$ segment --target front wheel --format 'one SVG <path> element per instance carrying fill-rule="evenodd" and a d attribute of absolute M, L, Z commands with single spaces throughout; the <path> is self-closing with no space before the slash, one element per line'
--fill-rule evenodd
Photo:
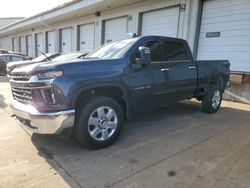
<path fill-rule="evenodd" d="M 214 85 L 213 85 L 209 87 L 207 92 L 205 96 L 202 99 L 202 110 L 207 113 L 214 113 L 218 111 L 220 107 L 222 99 L 222 93 L 218 86 Z"/>
<path fill-rule="evenodd" d="M 107 147 L 114 143 L 118 137 L 121 131 L 123 119 L 123 114 L 120 105 L 116 101 L 111 98 L 105 97 L 95 97 L 91 99 L 88 103 L 82 105 L 82 107 L 80 110 L 78 120 L 76 127 L 76 132 L 77 140 L 83 145 L 92 149 L 98 149 L 102 148 Z"/>

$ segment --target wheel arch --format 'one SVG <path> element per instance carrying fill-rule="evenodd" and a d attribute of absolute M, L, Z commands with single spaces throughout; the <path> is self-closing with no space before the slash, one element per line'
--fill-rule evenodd
<path fill-rule="evenodd" d="M 117 101 L 120 104 L 123 111 L 124 115 L 125 118 L 129 119 L 131 111 L 132 105 L 131 98 L 125 88 L 117 84 L 98 84 L 96 85 L 92 85 L 90 86 L 77 89 L 74 93 L 74 95 L 72 95 L 71 106 L 76 109 L 76 113 L 79 108 L 84 101 L 92 97 L 97 96 L 103 96 L 110 97 Z"/>
<path fill-rule="evenodd" d="M 209 87 L 209 86 L 213 85 L 217 85 L 221 90 L 223 93 L 225 89 L 225 79 L 223 75 L 224 74 L 217 74 L 212 76 L 211 76 L 208 81 L 206 88 L 206 91 Z"/>
<path fill-rule="evenodd" d="M 195 94 L 194 94 L 197 99 L 200 100 L 201 100 L 202 97 L 206 94 L 209 89 L 210 86 L 213 85 L 218 85 L 222 92 L 224 92 L 226 88 L 226 79 L 224 75 L 222 74 L 213 74 L 208 77 L 207 76 L 207 81 L 201 86 L 203 87 L 199 87 Z"/>

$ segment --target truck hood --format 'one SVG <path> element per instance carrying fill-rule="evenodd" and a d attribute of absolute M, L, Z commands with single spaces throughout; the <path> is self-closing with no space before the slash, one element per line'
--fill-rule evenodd
<path fill-rule="evenodd" d="M 72 73 L 77 72 L 88 70 L 89 71 L 94 71 L 97 69 L 106 69 L 111 65 L 117 65 L 121 64 L 121 60 L 119 59 L 112 59 L 108 60 L 98 59 L 74 59 L 72 60 L 62 61 L 58 61 L 34 63 L 28 65 L 15 68 L 11 73 L 15 75 L 16 74 L 20 74 L 31 75 L 43 72 L 58 70 L 62 70 L 67 73 L 68 72 Z"/>

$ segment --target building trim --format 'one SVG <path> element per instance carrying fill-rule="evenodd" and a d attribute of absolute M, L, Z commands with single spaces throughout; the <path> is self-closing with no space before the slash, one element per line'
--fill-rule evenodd
<path fill-rule="evenodd" d="M 202 15 L 204 0 L 199 0 L 198 5 L 198 9 L 196 23 L 195 35 L 193 49 L 193 55 L 194 59 L 197 59 L 198 48 L 199 42 L 200 33 L 201 25 Z"/>

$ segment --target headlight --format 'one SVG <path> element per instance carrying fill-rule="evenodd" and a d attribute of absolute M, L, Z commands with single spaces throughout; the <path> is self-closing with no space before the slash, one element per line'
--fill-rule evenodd
<path fill-rule="evenodd" d="M 38 77 L 41 79 L 44 79 L 55 78 L 59 77 L 63 75 L 63 71 L 59 70 L 60 71 L 51 71 L 40 73 L 38 73 Z"/>

